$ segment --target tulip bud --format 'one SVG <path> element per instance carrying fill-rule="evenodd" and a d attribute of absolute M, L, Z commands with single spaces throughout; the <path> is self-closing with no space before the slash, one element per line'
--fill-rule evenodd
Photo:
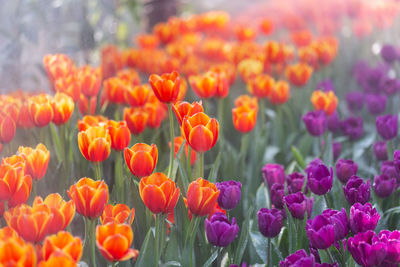
<path fill-rule="evenodd" d="M 343 183 L 347 183 L 350 177 L 357 174 L 358 166 L 354 161 L 347 159 L 339 159 L 335 167 L 336 171 L 336 175 L 339 180 Z"/>
<path fill-rule="evenodd" d="M 241 198 L 241 183 L 236 181 L 225 181 L 220 183 L 216 183 L 216 185 L 219 191 L 220 191 L 218 199 L 218 203 L 221 208 L 228 210 L 230 210 L 236 207 L 239 202 Z"/>
<path fill-rule="evenodd" d="M 364 182 L 361 178 L 355 175 L 354 175 L 350 177 L 350 178 L 346 184 L 347 185 L 343 185 L 343 191 L 346 199 L 350 205 L 352 205 L 357 202 L 363 204 L 364 204 L 369 201 L 370 197 L 370 191 L 371 187 L 369 179 L 365 184 Z"/>
<path fill-rule="evenodd" d="M 225 214 L 221 213 L 216 213 L 209 219 L 205 219 L 205 228 L 207 239 L 212 245 L 220 247 L 227 247 L 236 238 L 239 231 L 239 228 L 234 217 L 230 223 Z"/>
<path fill-rule="evenodd" d="M 260 231 L 264 236 L 269 238 L 273 238 L 279 234 L 283 225 L 283 222 L 284 218 L 282 214 L 282 211 L 277 209 L 271 209 L 261 208 L 257 213 L 258 222 L 258 226 Z"/>

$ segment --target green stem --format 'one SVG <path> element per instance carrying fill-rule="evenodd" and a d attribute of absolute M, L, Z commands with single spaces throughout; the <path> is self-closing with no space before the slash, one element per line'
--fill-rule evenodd
<path fill-rule="evenodd" d="M 266 121 L 265 114 L 265 100 L 263 99 L 261 99 L 259 100 L 260 104 L 260 135 L 262 138 L 263 132 L 263 131 L 265 124 L 265 119 Z"/>
<path fill-rule="evenodd" d="M 192 230 L 191 231 L 189 234 L 190 234 L 190 255 L 189 266 L 191 267 L 192 265 L 192 263 L 193 247 L 195 239 L 198 227 L 201 220 L 201 217 L 197 216 L 195 216 L 192 218 L 191 225 L 193 220 L 194 221 Z"/>
<path fill-rule="evenodd" d="M 200 155 L 200 165 L 199 176 L 202 178 L 204 178 L 204 152 L 200 152 L 199 157 Z"/>
<path fill-rule="evenodd" d="M 187 167 L 188 177 L 190 180 L 191 182 L 192 180 L 192 173 L 191 158 L 192 149 L 191 146 L 189 146 L 187 160 Z"/>
<path fill-rule="evenodd" d="M 160 245 L 160 233 L 162 220 L 161 216 L 163 216 L 160 214 L 156 214 L 155 229 L 155 236 L 156 254 L 156 263 L 157 267 L 159 265 L 160 255 L 161 246 Z"/>
<path fill-rule="evenodd" d="M 241 142 L 240 155 L 240 161 L 241 159 L 240 166 L 241 170 L 240 171 L 242 175 L 241 174 L 241 178 L 244 180 L 245 162 L 246 162 L 247 150 L 248 144 L 249 134 L 243 134 Z"/>
<path fill-rule="evenodd" d="M 95 179 L 96 180 L 101 180 L 102 176 L 101 178 L 102 174 L 101 171 L 101 167 L 100 163 L 94 163 Z"/>
<path fill-rule="evenodd" d="M 37 182 L 39 181 L 33 181 L 32 186 L 32 196 L 35 198 L 37 195 Z"/>
<path fill-rule="evenodd" d="M 122 168 L 122 154 L 121 150 L 116 152 L 115 161 L 115 182 L 114 195 L 114 199 L 119 203 L 123 203 L 125 200 L 124 192 L 125 194 L 124 185 L 123 187 L 124 182 Z"/>
<path fill-rule="evenodd" d="M 90 115 L 91 115 L 91 98 L 90 97 L 86 98 L 88 99 L 88 109 L 87 114 Z"/>
<path fill-rule="evenodd" d="M 327 206 L 327 208 L 333 208 L 331 205 L 331 204 L 328 198 L 327 194 L 325 194 L 323 195 Z"/>
<path fill-rule="evenodd" d="M 168 177 L 171 178 L 172 171 L 173 167 L 174 157 L 174 119 L 171 105 L 168 106 L 169 114 L 169 118 L 170 136 L 171 141 L 170 158 L 168 170 Z"/>
<path fill-rule="evenodd" d="M 217 253 L 217 266 L 221 266 L 221 259 L 222 261 L 221 256 L 222 256 L 221 253 L 221 249 L 218 247 L 216 247 Z"/>
<path fill-rule="evenodd" d="M 272 267 L 271 261 L 272 263 L 271 254 L 271 238 L 268 238 L 267 253 L 268 257 L 267 261 L 268 259 L 268 263 L 267 265 L 268 267 Z"/>
<path fill-rule="evenodd" d="M 119 262 L 112 262 L 111 265 L 111 267 L 113 267 L 117 266 L 117 263 Z"/>
<path fill-rule="evenodd" d="M 330 260 L 331 263 L 335 263 L 335 262 L 332 256 L 330 250 L 329 252 L 329 248 L 327 248 L 326 251 Z"/>
<path fill-rule="evenodd" d="M 95 248 L 96 238 L 96 219 L 91 219 L 90 222 L 90 244 L 91 252 L 92 266 L 95 267 L 96 267 L 96 252 Z"/>
<path fill-rule="evenodd" d="M 225 98 L 220 98 L 218 102 L 218 107 L 217 116 L 220 127 L 219 128 L 219 143 L 220 151 L 222 150 L 224 138 L 223 140 L 223 130 L 224 114 L 225 102 Z"/>

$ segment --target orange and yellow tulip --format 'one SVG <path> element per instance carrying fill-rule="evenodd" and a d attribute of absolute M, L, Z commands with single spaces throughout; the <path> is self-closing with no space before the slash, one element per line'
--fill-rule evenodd
<path fill-rule="evenodd" d="M 30 175 L 34 180 L 40 180 L 45 176 L 50 158 L 50 152 L 44 145 L 40 143 L 35 148 L 27 147 L 19 147 L 18 152 L 25 160 L 26 169 L 26 173 Z"/>
<path fill-rule="evenodd" d="M 288 80 L 294 85 L 300 87 L 305 85 L 308 81 L 312 74 L 313 70 L 313 68 L 307 64 L 303 63 L 299 63 L 291 65 L 290 65 L 286 67 L 285 74 Z"/>
<path fill-rule="evenodd" d="M 100 162 L 105 160 L 109 155 L 111 151 L 111 137 L 107 129 L 103 127 L 99 126 L 94 126 L 78 133 L 78 142 L 79 148 L 82 154 L 87 160 L 95 162 Z"/>
<path fill-rule="evenodd" d="M 250 93 L 258 98 L 268 98 L 271 91 L 275 83 L 275 80 L 270 76 L 266 74 L 262 74 L 257 76 L 253 79 L 249 81 L 247 88 Z"/>
<path fill-rule="evenodd" d="M 63 256 L 69 258 L 75 262 L 75 263 L 79 262 L 82 255 L 82 250 L 83 246 L 82 241 L 79 237 L 73 237 L 69 232 L 61 231 L 56 234 L 49 236 L 44 240 L 42 250 L 41 248 L 42 260 L 46 261 L 53 257 Z"/>
<path fill-rule="evenodd" d="M 48 260 L 44 261 L 44 260 L 39 262 L 38 267 L 51 267 L 55 266 L 70 267 L 78 267 L 78 264 L 69 257 L 62 254 L 60 255 L 56 255 L 49 258 Z"/>
<path fill-rule="evenodd" d="M 171 73 L 165 73 L 160 76 L 156 74 L 152 74 L 149 78 L 149 82 L 152 88 L 154 93 L 159 100 L 164 103 L 168 103 L 175 102 L 178 97 L 180 89 L 180 78 L 179 74 L 175 71 Z"/>
<path fill-rule="evenodd" d="M 163 120 L 167 118 L 167 109 L 165 108 L 165 104 L 162 103 L 157 100 L 158 101 L 150 102 L 146 103 L 144 107 L 148 115 L 147 127 L 152 128 L 152 129 L 159 128 Z"/>
<path fill-rule="evenodd" d="M 240 26 L 235 29 L 235 33 L 237 40 L 241 42 L 248 41 L 253 41 L 256 37 L 256 32 L 253 28 L 242 26 Z"/>
<path fill-rule="evenodd" d="M 116 76 L 122 80 L 126 82 L 133 87 L 139 85 L 141 81 L 139 73 L 134 69 L 133 68 L 129 68 L 127 69 L 119 70 Z"/>
<path fill-rule="evenodd" d="M 238 66 L 238 70 L 240 75 L 242 79 L 246 82 L 250 80 L 263 72 L 264 68 L 264 67 L 263 63 L 259 60 L 255 59 L 252 59 L 248 58 L 250 59 L 245 59 L 239 62 Z"/>
<path fill-rule="evenodd" d="M 216 79 L 216 90 L 214 96 L 218 98 L 225 98 L 229 93 L 229 81 L 226 73 L 221 71 L 219 72 L 212 72 L 212 74 Z"/>
<path fill-rule="evenodd" d="M 88 65 L 85 65 L 77 70 L 77 78 L 79 82 L 80 86 L 81 93 L 86 97 L 89 98 L 93 97 L 97 95 L 100 89 L 101 83 L 101 74 L 100 69 L 96 69 Z"/>
<path fill-rule="evenodd" d="M 265 51 L 266 61 L 273 64 L 282 63 L 285 61 L 285 51 L 284 44 L 279 43 L 276 41 L 268 41 L 265 45 Z"/>
<path fill-rule="evenodd" d="M 216 186 L 216 185 L 202 178 L 198 178 L 198 179 L 189 184 L 187 195 L 187 202 L 189 210 L 191 213 L 197 216 L 204 216 L 209 214 L 213 211 L 219 195 L 219 191 Z"/>
<path fill-rule="evenodd" d="M 33 128 L 34 126 L 29 114 L 29 107 L 28 100 L 27 102 L 26 100 L 22 102 L 18 116 L 17 125 L 18 127 L 23 128 Z"/>
<path fill-rule="evenodd" d="M 36 255 L 34 247 L 32 244 L 24 242 L 10 227 L 6 227 L 1 229 L 0 230 L 0 266 L 9 266 L 32 267 L 36 266 Z"/>
<path fill-rule="evenodd" d="M 185 116 L 192 116 L 197 113 L 202 112 L 204 112 L 203 106 L 201 101 L 197 102 L 193 102 L 191 105 L 189 102 L 183 101 L 179 101 L 172 105 L 172 108 L 180 125 L 182 125 L 182 122 Z"/>
<path fill-rule="evenodd" d="M 126 121 L 121 121 L 117 122 L 113 120 L 109 120 L 107 123 L 107 128 L 109 132 L 111 139 L 111 147 L 116 150 L 119 151 L 123 150 L 123 149 L 129 145 L 131 137 L 130 131 L 127 125 Z"/>
<path fill-rule="evenodd" d="M 9 208 L 13 207 L 19 204 L 26 202 L 28 199 L 31 191 L 32 185 L 32 178 L 24 173 L 24 166 L 26 165 L 20 163 L 14 166 L 3 160 L 0 166 L 0 201 L 6 201 Z"/>
<path fill-rule="evenodd" d="M 112 77 L 104 81 L 104 89 L 106 93 L 107 100 L 113 103 L 120 104 L 124 104 L 125 102 L 125 92 L 129 90 L 127 89 L 131 86 L 128 81 L 121 79 L 117 77 Z"/>
<path fill-rule="evenodd" d="M 123 118 L 126 122 L 129 129 L 132 134 L 138 134 L 142 133 L 145 129 L 147 125 L 149 119 L 149 115 L 144 108 L 140 107 L 133 107 L 131 108 L 125 108 L 124 111 Z"/>
<path fill-rule="evenodd" d="M 248 95 L 241 95 L 237 97 L 234 102 L 235 107 L 246 106 L 248 106 L 253 109 L 257 109 L 258 111 L 258 100 L 256 97 L 252 97 Z"/>
<path fill-rule="evenodd" d="M 261 21 L 259 26 L 260 30 L 263 34 L 267 35 L 271 34 L 274 30 L 274 24 L 272 20 L 267 18 L 266 18 Z"/>
<path fill-rule="evenodd" d="M 176 186 L 175 182 L 168 178 L 165 174 L 158 172 L 142 178 L 139 184 L 139 190 L 141 198 L 144 203 L 149 210 L 155 214 L 161 213 L 166 214 L 170 213 L 175 207 L 179 197 L 180 190 Z"/>
<path fill-rule="evenodd" d="M 125 160 L 131 172 L 134 176 L 141 177 L 147 176 L 151 174 L 156 166 L 158 158 L 158 151 L 156 145 L 152 144 L 151 146 L 143 143 L 138 143 L 130 148 L 125 148 L 124 153 Z"/>
<path fill-rule="evenodd" d="M 207 72 L 207 73 L 199 75 L 193 75 L 189 77 L 189 82 L 191 85 L 194 92 L 201 98 L 209 98 L 214 96 L 216 92 L 217 88 L 217 80 L 215 76 L 210 72 Z"/>
<path fill-rule="evenodd" d="M 218 121 L 214 118 L 209 118 L 204 112 L 200 112 L 188 117 L 188 116 L 183 119 L 182 128 L 182 134 L 188 144 L 197 152 L 205 152 L 211 149 L 216 143 L 218 139 L 219 130 L 219 126 Z"/>
<path fill-rule="evenodd" d="M 145 49 L 154 49 L 158 47 L 159 41 L 157 36 L 153 34 L 138 34 L 136 38 L 136 42 L 140 48 Z"/>
<path fill-rule="evenodd" d="M 125 90 L 125 102 L 129 104 L 130 106 L 135 107 L 143 106 L 147 101 L 148 100 L 151 88 L 148 84 L 142 84 L 144 85 L 139 85 L 127 87 L 127 90 Z"/>
<path fill-rule="evenodd" d="M 244 106 L 237 107 L 233 109 L 232 110 L 232 114 L 233 124 L 236 130 L 242 133 L 247 133 L 253 130 L 255 126 L 256 122 L 257 114 L 257 109 L 251 108 L 247 105 L 242 105 Z"/>
<path fill-rule="evenodd" d="M 286 81 L 280 80 L 276 82 L 270 93 L 269 99 L 271 103 L 276 104 L 282 104 L 286 102 L 289 99 L 290 95 L 290 88 L 289 84 Z"/>
<path fill-rule="evenodd" d="M 80 96 L 81 90 L 79 81 L 75 73 L 70 74 L 70 75 L 63 77 L 60 78 L 55 81 L 55 91 L 58 92 L 66 94 L 71 97 L 72 97 L 74 102 L 78 101 Z"/>
<path fill-rule="evenodd" d="M 291 39 L 295 44 L 297 47 L 301 47 L 309 45 L 311 42 L 313 37 L 311 32 L 308 30 L 302 30 L 298 31 L 295 31 L 291 33 Z"/>
<path fill-rule="evenodd" d="M 70 58 L 64 54 L 56 54 L 52 55 L 48 54 L 50 55 L 45 55 L 43 61 L 45 69 L 51 82 L 55 82 L 56 81 L 60 78 L 65 77 L 74 72 L 75 70 L 75 66 L 73 62 Z"/>
<path fill-rule="evenodd" d="M 128 224 L 132 224 L 135 216 L 135 210 L 134 208 L 130 209 L 127 205 L 123 204 L 117 204 L 113 206 L 112 204 L 108 204 L 105 208 L 100 218 L 101 224 L 106 224 L 110 222 L 113 222 L 121 224 L 124 223 Z"/>
<path fill-rule="evenodd" d="M 54 115 L 53 106 L 53 100 L 49 95 L 45 94 L 38 94 L 40 95 L 31 96 L 28 100 L 29 109 L 29 113 L 31 120 L 34 124 L 35 126 L 39 127 L 43 127 L 48 125 L 52 120 Z"/>
<path fill-rule="evenodd" d="M 118 224 L 114 222 L 111 222 L 104 225 L 98 225 L 96 228 L 96 244 L 100 252 L 105 259 L 110 262 L 125 261 L 132 258 L 136 259 L 139 253 L 137 250 L 130 248 L 133 240 L 133 232 L 130 225 L 126 224 Z"/>
<path fill-rule="evenodd" d="M 70 118 L 73 112 L 74 108 L 74 102 L 72 98 L 66 94 L 58 92 L 57 92 L 55 96 L 54 95 L 53 107 L 54 115 L 52 120 L 56 125 L 60 125 L 66 123 Z"/>
<path fill-rule="evenodd" d="M 8 143 L 12 140 L 16 132 L 16 124 L 14 120 L 9 116 L 4 113 L 5 112 L 0 112 L 0 143 L 4 143 L 2 144 Z"/>
<path fill-rule="evenodd" d="M 101 51 L 101 75 L 103 79 L 106 79 L 116 75 L 117 72 L 123 68 L 123 63 L 124 65 L 122 54 L 115 45 L 108 45 L 104 47 L 103 47 Z"/>
<path fill-rule="evenodd" d="M 338 103 L 338 99 L 333 91 L 324 92 L 320 90 L 316 90 L 318 91 L 314 91 L 311 97 L 311 101 L 313 105 L 316 110 L 323 110 L 328 116 L 334 113 L 336 109 Z"/>
<path fill-rule="evenodd" d="M 76 207 L 76 211 L 80 214 L 90 219 L 98 218 L 102 214 L 107 203 L 109 198 L 108 185 L 103 181 L 95 181 L 89 178 L 85 177 L 80 179 L 77 183 L 71 186 L 67 192 L 69 196 L 74 202 Z"/>
<path fill-rule="evenodd" d="M 84 131 L 88 129 L 89 127 L 94 126 L 101 126 L 107 124 L 108 119 L 100 115 L 92 116 L 94 115 L 86 115 L 80 120 L 78 120 L 78 130 L 80 131 Z"/>

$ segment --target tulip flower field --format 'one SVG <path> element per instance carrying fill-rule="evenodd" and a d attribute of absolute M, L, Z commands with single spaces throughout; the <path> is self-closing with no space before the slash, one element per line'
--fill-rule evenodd
<path fill-rule="evenodd" d="M 400 104 L 400 7 L 399 1 L 329 0 L 317 8 L 312 0 L 259 2 L 236 17 L 224 11 L 214 11 L 171 18 L 154 26 L 151 32 L 138 34 L 128 48 L 110 44 L 99 47 L 99 61 L 82 64 L 66 53 L 44 55 L 42 66 L 49 85 L 34 92 L 11 88 L 0 96 L 0 266 L 150 266 L 205 266 L 272 266 L 289 267 L 368 266 L 391 267 L 400 265 L 400 139 L 398 135 Z"/>

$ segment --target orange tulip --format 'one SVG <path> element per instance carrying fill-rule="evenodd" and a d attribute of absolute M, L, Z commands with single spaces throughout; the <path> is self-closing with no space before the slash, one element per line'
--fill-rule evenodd
<path fill-rule="evenodd" d="M 0 143 L 4 143 L 2 144 L 8 143 L 12 140 L 15 134 L 16 130 L 16 125 L 14 120 L 3 112 L 0 112 Z"/>
<path fill-rule="evenodd" d="M 37 127 L 43 127 L 48 125 L 52 120 L 54 115 L 53 106 L 52 102 L 53 102 L 52 98 L 49 95 L 45 94 L 40 94 L 35 96 L 31 96 L 28 100 L 29 110 L 29 114 L 32 121 Z"/>
<path fill-rule="evenodd" d="M 135 210 L 134 208 L 130 209 L 127 205 L 123 204 L 116 204 L 114 207 L 112 204 L 108 204 L 105 208 L 100 218 L 101 224 L 106 224 L 110 222 L 121 223 L 132 224 L 135 216 Z"/>
<path fill-rule="evenodd" d="M 272 63 L 272 64 L 283 63 L 285 60 L 285 52 L 284 45 L 275 41 L 268 41 L 265 45 L 265 53 L 267 62 Z"/>
<path fill-rule="evenodd" d="M 218 71 L 220 72 L 213 72 L 215 71 L 212 72 L 216 80 L 216 90 L 214 96 L 218 98 L 225 98 L 229 93 L 229 80 L 227 75 L 226 72 Z"/>
<path fill-rule="evenodd" d="M 8 207 L 10 208 L 27 201 L 29 197 L 31 191 L 32 183 L 32 178 L 24 173 L 24 164 L 20 163 L 15 165 L 11 165 L 4 159 L 0 165 L 0 201 L 7 201 Z"/>
<path fill-rule="evenodd" d="M 308 81 L 311 76 L 313 71 L 312 67 L 307 64 L 303 63 L 299 63 L 291 65 L 290 65 L 286 67 L 285 73 L 288 80 L 294 85 L 300 87 L 305 85 Z"/>
<path fill-rule="evenodd" d="M 296 46 L 300 47 L 309 45 L 311 42 L 313 37 L 311 32 L 307 30 L 299 30 L 301 31 L 296 31 L 291 33 L 291 39 L 296 45 Z"/>
<path fill-rule="evenodd" d="M 0 230 L 0 266 L 9 266 L 32 267 L 36 266 L 36 255 L 34 247 L 32 244 L 26 243 L 9 227 L 5 227 Z"/>
<path fill-rule="evenodd" d="M 36 266 L 41 267 L 51 267 L 55 266 L 70 267 L 78 267 L 78 264 L 69 257 L 62 254 L 60 255 L 56 255 L 49 258 L 48 260 L 44 261 L 40 261 L 38 265 Z"/>
<path fill-rule="evenodd" d="M 125 160 L 130 170 L 133 175 L 138 177 L 142 177 L 150 175 L 153 171 L 157 163 L 158 157 L 158 151 L 156 145 L 152 144 L 151 146 L 143 143 L 138 143 L 130 148 L 124 148 L 124 154 Z"/>
<path fill-rule="evenodd" d="M 106 93 L 107 98 L 110 102 L 118 104 L 122 104 L 125 103 L 125 92 L 129 90 L 127 89 L 131 86 L 128 81 L 120 79 L 121 78 L 116 77 L 112 77 L 104 81 L 104 89 Z"/>
<path fill-rule="evenodd" d="M 189 77 L 189 82 L 191 85 L 194 92 L 201 98 L 208 98 L 213 97 L 216 91 L 217 87 L 217 80 L 215 76 L 210 72 L 207 72 L 207 73 L 199 75 L 193 75 Z"/>
<path fill-rule="evenodd" d="M 109 155 L 111 151 L 111 137 L 107 129 L 103 127 L 99 126 L 93 126 L 84 131 L 78 132 L 78 142 L 79 148 L 82 154 L 87 160 L 95 162 L 100 162 L 105 160 Z"/>
<path fill-rule="evenodd" d="M 218 121 L 214 118 L 209 118 L 204 112 L 200 112 L 188 117 L 184 117 L 182 125 L 182 132 L 183 136 L 188 144 L 197 152 L 205 152 L 211 149 L 216 143 L 218 139 L 219 130 L 219 126 Z"/>
<path fill-rule="evenodd" d="M 276 82 L 270 93 L 269 99 L 271 103 L 276 104 L 282 104 L 286 102 L 289 99 L 290 95 L 290 89 L 289 85 L 286 81 L 280 80 Z"/>
<path fill-rule="evenodd" d="M 102 80 L 100 69 L 96 69 L 88 65 L 86 65 L 78 69 L 77 73 L 77 77 L 80 85 L 81 92 L 84 96 L 88 98 L 92 97 L 97 96 L 98 93 L 100 89 L 101 83 L 101 78 Z"/>
<path fill-rule="evenodd" d="M 50 157 L 50 153 L 44 145 L 40 143 L 34 149 L 30 147 L 19 147 L 18 152 L 26 161 L 26 172 L 35 180 L 40 180 L 45 176 L 47 169 Z"/>
<path fill-rule="evenodd" d="M 262 74 L 257 76 L 253 79 L 249 81 L 247 88 L 250 93 L 258 98 L 265 98 L 269 97 L 270 92 L 275 83 L 274 79 L 270 76 L 266 74 Z"/>
<path fill-rule="evenodd" d="M 163 120 L 167 118 L 167 109 L 165 108 L 165 104 L 162 103 L 157 100 L 158 101 L 153 102 L 149 102 L 145 104 L 144 108 L 146 111 L 148 115 L 147 126 L 150 128 L 159 128 Z"/>
<path fill-rule="evenodd" d="M 168 178 L 165 174 L 158 172 L 159 173 L 154 173 L 149 176 L 143 177 L 140 181 L 139 186 L 139 190 L 141 198 L 144 203 L 149 210 L 155 214 L 161 213 L 166 214 L 170 213 L 175 207 L 179 197 L 180 190 L 176 186 L 175 182 Z"/>
<path fill-rule="evenodd" d="M 180 88 L 180 79 L 179 75 L 175 70 L 171 73 L 165 73 L 160 76 L 156 74 L 152 74 L 149 78 L 149 82 L 152 88 L 154 93 L 159 100 L 164 103 L 170 103 L 176 101 L 179 94 Z"/>
<path fill-rule="evenodd" d="M 63 256 L 69 258 L 73 261 L 77 263 L 80 259 L 82 255 L 82 246 L 83 248 L 82 240 L 78 237 L 73 237 L 69 232 L 61 231 L 56 234 L 47 237 L 44 241 L 43 246 L 41 252 L 43 261 L 46 261 L 53 257 Z"/>
<path fill-rule="evenodd" d="M 72 97 L 74 102 L 78 101 L 81 91 L 80 84 L 78 79 L 75 73 L 72 73 L 67 76 L 63 77 L 61 77 L 55 81 L 55 91 L 57 92 L 64 93 Z"/>
<path fill-rule="evenodd" d="M 234 83 L 236 76 L 236 71 L 235 66 L 231 63 L 225 62 L 227 63 L 222 63 L 215 65 L 210 68 L 210 71 L 220 74 L 224 74 L 228 81 L 229 86 L 230 85 Z M 218 89 L 217 90 L 218 92 Z"/>
<path fill-rule="evenodd" d="M 107 123 L 107 128 L 109 132 L 111 139 L 111 147 L 116 150 L 119 151 L 123 149 L 128 146 L 131 138 L 131 135 L 129 130 L 125 121 L 121 121 L 117 122 L 110 119 Z"/>
<path fill-rule="evenodd" d="M 318 68 L 318 55 L 316 50 L 311 46 L 304 46 L 306 47 L 301 47 L 298 49 L 298 53 L 299 61 L 303 63 L 307 64 L 313 67 L 314 68 Z"/>
<path fill-rule="evenodd" d="M 328 116 L 334 113 L 336 109 L 338 103 L 338 99 L 333 91 L 324 92 L 320 90 L 316 90 L 318 91 L 314 91 L 311 97 L 311 101 L 313 105 L 316 110 L 324 110 L 324 111 Z"/>
<path fill-rule="evenodd" d="M 125 102 L 132 106 L 133 107 L 143 106 L 147 101 L 149 97 L 149 94 L 151 89 L 149 85 L 145 84 L 141 85 L 139 85 L 127 87 L 127 90 L 125 90 Z"/>
<path fill-rule="evenodd" d="M 176 101 L 183 101 L 185 98 L 187 93 L 188 87 L 188 82 L 182 77 L 181 76 L 181 81 L 180 86 L 179 93 L 177 98 Z"/>
<path fill-rule="evenodd" d="M 18 118 L 17 122 L 17 126 L 21 128 L 30 128 L 34 127 L 34 125 L 30 117 L 29 112 L 29 105 L 27 100 L 23 101 L 21 106 L 20 109 Z"/>
<path fill-rule="evenodd" d="M 251 108 L 249 106 L 245 105 L 232 109 L 232 112 L 233 124 L 237 131 L 241 132 L 242 133 L 247 133 L 253 130 L 255 126 L 256 122 L 257 114 L 257 109 Z"/>
<path fill-rule="evenodd" d="M 182 125 L 182 122 L 185 116 L 192 116 L 197 113 L 202 112 L 204 112 L 203 106 L 201 101 L 197 102 L 193 102 L 191 105 L 189 102 L 183 101 L 179 101 L 172 105 L 172 108 L 180 125 Z"/>
<path fill-rule="evenodd" d="M 22 156 L 18 155 L 12 155 L 14 156 L 3 158 L 2 157 L 1 164 L 5 165 L 9 165 L 13 168 L 18 169 L 16 168 L 20 168 L 25 171 L 26 166 L 26 162 L 24 158 Z"/>
<path fill-rule="evenodd" d="M 238 65 L 238 70 L 240 74 L 242 79 L 246 82 L 250 80 L 263 72 L 264 67 L 262 62 L 260 60 L 254 59 L 245 59 L 241 61 L 240 61 Z"/>
<path fill-rule="evenodd" d="M 75 203 L 71 200 L 67 202 L 57 193 L 54 193 L 49 195 L 43 200 L 40 196 L 36 197 L 33 203 L 33 207 L 44 205 L 48 207 L 53 215 L 50 220 L 48 230 L 48 234 L 53 234 L 65 229 L 69 225 L 73 219 L 75 214 Z"/>
<path fill-rule="evenodd" d="M 102 225 L 98 225 L 96 228 L 96 244 L 100 252 L 107 261 L 112 262 L 121 261 L 125 261 L 131 258 L 136 259 L 139 253 L 137 250 L 130 248 L 133 240 L 133 232 L 130 225 L 126 224 L 118 224 L 113 222 Z"/>
<path fill-rule="evenodd" d="M 249 27 L 240 26 L 235 29 L 235 34 L 237 39 L 242 42 L 247 41 L 253 41 L 256 37 L 256 33 L 254 29 Z"/>
<path fill-rule="evenodd" d="M 174 138 L 174 156 L 176 159 L 177 154 L 181 148 L 182 145 L 185 140 L 182 136 L 179 136 Z M 191 165 L 193 165 L 195 163 L 197 155 L 195 151 L 193 149 L 191 152 Z M 185 141 L 185 150 L 186 158 L 188 158 L 189 151 L 189 147 L 187 143 Z M 171 148 L 171 142 L 169 142 L 170 150 Z"/>
<path fill-rule="evenodd" d="M 74 202 L 76 207 L 76 211 L 80 214 L 90 219 L 98 218 L 103 212 L 106 204 L 107 204 L 109 196 L 107 184 L 103 181 L 95 181 L 89 178 L 85 177 L 80 179 L 77 183 L 71 186 L 67 192 L 69 196 Z"/>
<path fill-rule="evenodd" d="M 56 54 L 52 55 L 45 55 L 43 61 L 45 69 L 51 82 L 57 81 L 60 78 L 65 77 L 74 72 L 75 70 L 75 66 L 73 62 L 70 58 L 64 54 Z"/>
<path fill-rule="evenodd" d="M 267 18 L 262 20 L 259 27 L 262 33 L 266 35 L 267 35 L 271 34 L 274 30 L 274 26 L 273 21 Z"/>
<path fill-rule="evenodd" d="M 187 193 L 187 200 L 189 211 L 193 214 L 199 216 L 205 216 L 213 211 L 219 195 L 219 191 L 216 186 L 216 185 L 202 178 L 198 178 L 198 179 L 194 181 L 189 185 Z"/>
<path fill-rule="evenodd" d="M 70 118 L 74 109 L 74 102 L 72 98 L 66 94 L 57 92 L 54 97 L 53 106 L 54 116 L 52 121 L 57 125 L 63 124 L 67 122 Z"/>
<path fill-rule="evenodd" d="M 241 95 L 237 97 L 234 102 L 235 107 L 239 107 L 245 105 L 245 106 L 249 106 L 250 108 L 258 110 L 258 101 L 256 97 L 251 97 L 248 95 Z"/>
<path fill-rule="evenodd" d="M 133 87 L 139 85 L 141 81 L 140 76 L 138 72 L 132 68 L 128 68 L 128 69 L 119 70 L 116 75 L 117 77 L 131 85 Z"/>
<path fill-rule="evenodd" d="M 157 37 L 153 34 L 138 34 L 136 38 L 136 42 L 140 48 L 147 49 L 154 49 L 158 47 L 159 41 Z"/>
<path fill-rule="evenodd" d="M 140 107 L 133 107 L 131 108 L 124 108 L 124 111 L 123 118 L 126 122 L 129 129 L 132 134 L 138 134 L 142 133 L 145 129 L 147 125 L 149 117 L 149 115 L 144 108 Z"/>

